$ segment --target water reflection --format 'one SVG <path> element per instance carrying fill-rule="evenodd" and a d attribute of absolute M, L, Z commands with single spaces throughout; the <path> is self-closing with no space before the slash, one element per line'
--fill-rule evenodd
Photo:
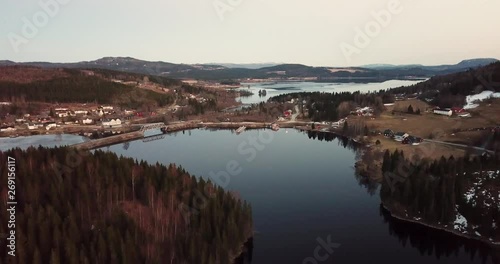
<path fill-rule="evenodd" d="M 338 140 L 339 146 L 349 149 L 353 151 L 357 151 L 360 145 L 360 144 L 346 137 L 334 133 L 328 132 L 308 131 L 306 132 L 310 140 L 311 139 L 329 142 L 333 141 Z"/>
<path fill-rule="evenodd" d="M 454 257 L 465 256 L 473 263 L 495 264 L 500 262 L 500 250 L 491 248 L 480 242 L 459 237 L 443 231 L 431 229 L 427 227 L 413 223 L 409 223 L 392 217 L 381 205 L 380 208 L 380 215 L 383 220 L 383 224 L 387 226 L 389 235 L 396 238 L 403 248 L 410 248 L 418 251 L 421 256 L 427 256 L 434 257 L 436 261 L 448 263 Z M 360 144 L 353 141 L 348 138 L 333 133 L 323 132 L 308 131 L 304 133 L 309 139 L 330 142 L 337 140 L 338 144 L 343 147 L 355 151 L 360 150 Z M 360 186 L 364 187 L 370 196 L 378 195 L 379 183 L 367 177 L 357 174 L 355 176 Z M 251 264 L 254 246 L 252 238 L 245 244 L 244 251 L 236 260 L 234 264 Z M 463 260 L 461 257 L 457 260 Z"/>
<path fill-rule="evenodd" d="M 131 142 L 127 152 L 121 145 L 110 147 L 115 153 L 152 162 L 181 164 L 198 175 L 206 175 L 211 171 L 220 171 L 229 159 L 235 159 L 245 165 L 242 174 L 231 178 L 231 190 L 237 191 L 252 203 L 254 211 L 254 225 L 260 234 L 246 244 L 246 250 L 237 260 L 236 264 L 298 263 L 316 248 L 315 237 L 332 234 L 343 247 L 333 257 L 335 263 L 364 263 L 370 261 L 380 263 L 387 259 L 392 263 L 489 263 L 499 263 L 498 253 L 477 242 L 465 240 L 453 235 L 395 220 L 376 207 L 380 204 L 377 183 L 355 174 L 352 168 L 354 160 L 353 151 L 363 150 L 358 143 L 333 133 L 319 132 L 278 131 L 272 143 L 252 163 L 244 163 L 244 157 L 238 156 L 238 145 L 250 136 L 258 136 L 257 131 L 249 130 L 238 136 L 227 130 L 214 132 L 202 129 L 167 134 L 164 139 L 155 135 L 148 138 L 146 144 L 142 139 Z"/>
<path fill-rule="evenodd" d="M 234 264 L 248 264 L 252 263 L 253 251 L 253 246 L 254 248 L 253 242 L 253 238 L 249 239 L 245 244 L 244 247 L 244 251 L 234 262 Z"/>
<path fill-rule="evenodd" d="M 422 256 L 435 256 L 436 259 L 440 259 L 443 257 L 458 256 L 460 253 L 468 255 L 471 261 L 478 259 L 483 263 L 500 263 L 500 250 L 491 248 L 478 241 L 459 237 L 444 231 L 430 229 L 422 225 L 406 222 L 392 217 L 381 205 L 380 210 L 380 214 L 383 218 L 384 223 L 388 225 L 389 234 L 397 238 L 402 246 L 416 248 Z"/>

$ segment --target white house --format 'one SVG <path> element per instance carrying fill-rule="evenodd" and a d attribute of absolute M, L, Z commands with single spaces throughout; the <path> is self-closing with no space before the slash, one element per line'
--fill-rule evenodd
<path fill-rule="evenodd" d="M 46 130 L 49 130 L 53 128 L 57 127 L 56 123 L 52 122 L 48 122 L 50 123 L 46 123 Z"/>
<path fill-rule="evenodd" d="M 16 129 L 15 127 L 9 126 L 5 126 L 7 127 L 2 127 L 0 128 L 0 132 L 6 132 L 15 131 Z"/>
<path fill-rule="evenodd" d="M 435 114 L 443 115 L 448 116 L 450 116 L 451 117 L 453 113 L 454 112 L 450 109 L 451 110 L 436 109 L 432 112 Z"/>
<path fill-rule="evenodd" d="M 73 112 L 76 114 L 74 115 L 87 115 L 88 113 L 88 111 L 84 110 L 77 110 Z"/>
<path fill-rule="evenodd" d="M 29 130 L 38 129 L 39 127 L 39 125 L 38 124 L 34 124 L 30 123 L 29 125 L 28 123 L 28 128 Z"/>
<path fill-rule="evenodd" d="M 93 122 L 93 120 L 89 118 L 85 119 L 83 119 L 82 122 L 82 124 L 86 125 L 94 123 Z"/>
<path fill-rule="evenodd" d="M 107 127 L 112 127 L 119 126 L 123 123 L 122 122 L 121 120 L 117 118 L 118 119 L 112 119 L 108 121 L 104 121 L 102 122 L 102 126 Z"/>
<path fill-rule="evenodd" d="M 394 134 L 394 140 L 401 142 L 402 141 L 407 137 L 409 136 L 409 134 L 402 132 L 398 132 Z"/>

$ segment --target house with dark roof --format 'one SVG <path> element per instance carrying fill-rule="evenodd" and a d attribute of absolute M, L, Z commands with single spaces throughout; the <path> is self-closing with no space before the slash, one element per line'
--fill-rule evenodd
<path fill-rule="evenodd" d="M 410 135 L 404 132 L 398 132 L 394 134 L 394 140 L 402 142 L 400 141 L 402 141 L 407 137 Z"/>
<path fill-rule="evenodd" d="M 390 130 L 392 129 L 388 129 L 383 132 L 384 136 L 390 138 L 394 137 L 395 134 L 394 131 Z"/>

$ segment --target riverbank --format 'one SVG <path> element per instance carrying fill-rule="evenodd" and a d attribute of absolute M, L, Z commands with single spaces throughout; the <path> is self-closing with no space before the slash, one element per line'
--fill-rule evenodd
<path fill-rule="evenodd" d="M 479 241 L 488 245 L 489 246 L 500 249 L 500 241 L 492 241 L 488 239 L 481 237 L 475 236 L 467 233 L 463 233 L 448 227 L 438 225 L 425 222 L 421 220 L 412 219 L 408 217 L 395 213 L 393 209 L 392 212 L 387 205 L 381 202 L 381 206 L 394 218 L 403 221 L 417 224 L 425 226 L 429 228 L 439 230 L 453 234 L 464 238 Z"/>

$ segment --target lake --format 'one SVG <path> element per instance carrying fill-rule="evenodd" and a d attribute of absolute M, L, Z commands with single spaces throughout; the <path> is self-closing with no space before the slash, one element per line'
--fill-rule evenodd
<path fill-rule="evenodd" d="M 305 133 L 292 129 L 282 129 L 277 132 L 266 130 L 249 130 L 239 135 L 229 130 L 214 131 L 204 130 L 192 130 L 158 137 L 154 141 L 139 140 L 103 148 L 117 154 L 154 163 L 159 162 L 164 164 L 177 163 L 196 176 L 208 178 L 250 202 L 253 209 L 255 236 L 247 254 L 242 256 L 237 263 L 273 264 L 280 263 L 386 263 L 394 263 L 498 263 L 499 259 L 493 261 L 491 255 L 493 251 L 480 243 L 464 239 L 442 232 L 394 220 L 381 209 L 377 184 L 366 181 L 356 175 L 353 166 L 357 156 L 355 143 L 345 139 L 337 139 L 330 134 L 320 133 Z"/>
<path fill-rule="evenodd" d="M 3 137 L 0 138 L 0 151 L 5 151 L 9 149 L 16 148 L 26 149 L 31 146 L 35 146 L 36 147 L 40 146 L 47 147 L 54 147 L 59 146 L 70 145 L 80 143 L 89 140 L 85 137 L 68 134 L 60 134 L 56 135 L 50 134 L 52 135 L 39 135 L 24 137 L 9 138 Z"/>
<path fill-rule="evenodd" d="M 394 88 L 402 86 L 409 86 L 423 81 L 421 80 L 391 80 L 383 82 L 355 83 L 354 82 L 346 83 L 335 83 L 313 82 L 279 82 L 257 83 L 242 83 L 240 89 L 249 91 L 254 94 L 250 96 L 237 98 L 242 104 L 251 104 L 266 101 L 271 97 L 283 94 L 302 92 L 326 92 L 330 93 L 337 92 L 354 92 L 359 91 L 363 93 L 378 91 L 383 89 Z M 266 90 L 267 94 L 264 96 L 259 96 L 259 90 Z"/>

